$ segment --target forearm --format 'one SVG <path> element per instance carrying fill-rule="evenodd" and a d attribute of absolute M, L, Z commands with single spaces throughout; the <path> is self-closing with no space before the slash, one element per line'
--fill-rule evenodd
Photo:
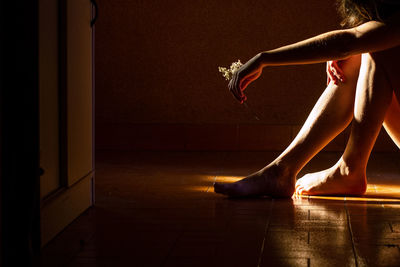
<path fill-rule="evenodd" d="M 263 52 L 259 54 L 260 60 L 262 66 L 305 64 L 324 62 L 330 60 L 336 60 L 345 58 L 357 54 L 382 50 L 400 45 L 400 38 L 399 23 L 395 22 L 388 24 L 375 21 L 371 21 L 354 28 L 328 32 L 296 43 L 272 50 Z"/>

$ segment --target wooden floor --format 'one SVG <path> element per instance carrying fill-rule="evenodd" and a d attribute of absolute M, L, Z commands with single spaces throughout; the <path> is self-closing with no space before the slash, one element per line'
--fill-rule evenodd
<path fill-rule="evenodd" d="M 41 266 L 244 266 L 400 266 L 400 154 L 374 154 L 369 162 L 368 175 L 369 185 L 367 194 L 364 198 L 320 197 L 289 199 L 229 199 L 213 192 L 213 182 L 218 181 L 232 181 L 259 169 L 274 157 L 276 153 L 260 153 L 228 152 L 224 153 L 186 152 L 101 152 L 96 155 L 96 205 L 87 211 L 43 249 Z M 334 153 L 323 153 L 310 163 L 303 172 L 319 170 L 331 166 L 340 156 Z"/>

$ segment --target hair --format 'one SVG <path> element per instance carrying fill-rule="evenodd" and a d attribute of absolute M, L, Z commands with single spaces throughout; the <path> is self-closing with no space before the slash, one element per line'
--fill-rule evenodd
<path fill-rule="evenodd" d="M 390 4 L 391 1 L 378 0 L 338 0 L 337 2 L 339 14 L 342 16 L 341 26 L 346 27 L 354 27 L 362 24 L 368 21 L 375 20 L 385 22 L 395 11 L 399 10 L 399 5 L 394 4 Z"/>

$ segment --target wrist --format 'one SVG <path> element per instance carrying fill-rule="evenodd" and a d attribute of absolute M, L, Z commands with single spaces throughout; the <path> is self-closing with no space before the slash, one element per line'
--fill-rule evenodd
<path fill-rule="evenodd" d="M 262 52 L 260 52 L 257 56 L 258 61 L 260 66 L 263 68 L 269 65 L 270 63 L 269 57 L 269 53 L 266 51 Z"/>

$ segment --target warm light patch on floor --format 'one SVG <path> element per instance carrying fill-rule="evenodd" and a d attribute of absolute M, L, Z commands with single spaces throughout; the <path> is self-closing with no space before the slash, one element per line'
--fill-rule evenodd
<path fill-rule="evenodd" d="M 189 191 L 204 192 L 209 192 L 210 190 L 210 186 L 188 186 L 184 188 Z"/>
<path fill-rule="evenodd" d="M 204 178 L 204 182 L 212 182 L 212 184 L 210 185 L 191 185 L 184 188 L 189 191 L 204 192 L 208 193 L 209 192 L 214 192 L 213 186 L 216 181 L 221 182 L 230 183 L 238 181 L 242 179 L 243 179 L 243 177 L 231 176 L 217 176 L 213 177 L 207 176 Z"/>
<path fill-rule="evenodd" d="M 400 202 L 400 185 L 396 184 L 387 184 L 369 183 L 367 187 L 367 191 L 364 195 L 359 197 L 355 196 L 293 196 L 295 197 L 315 199 L 336 200 L 345 201 L 343 200 L 354 201 L 387 202 Z M 217 176 L 213 178 L 208 176 L 204 181 L 209 181 L 213 180 L 218 182 L 231 183 L 241 180 L 244 176 Z M 206 192 L 213 192 L 213 188 L 209 186 L 200 186 L 188 186 L 187 189 L 191 191 Z"/>
<path fill-rule="evenodd" d="M 373 184 L 369 183 L 367 188 L 367 192 L 362 196 L 356 197 L 358 196 L 301 196 L 302 198 L 317 199 L 332 200 L 349 201 L 372 202 L 396 202 L 400 203 L 400 185 L 393 184 L 391 185 L 377 184 Z"/>

